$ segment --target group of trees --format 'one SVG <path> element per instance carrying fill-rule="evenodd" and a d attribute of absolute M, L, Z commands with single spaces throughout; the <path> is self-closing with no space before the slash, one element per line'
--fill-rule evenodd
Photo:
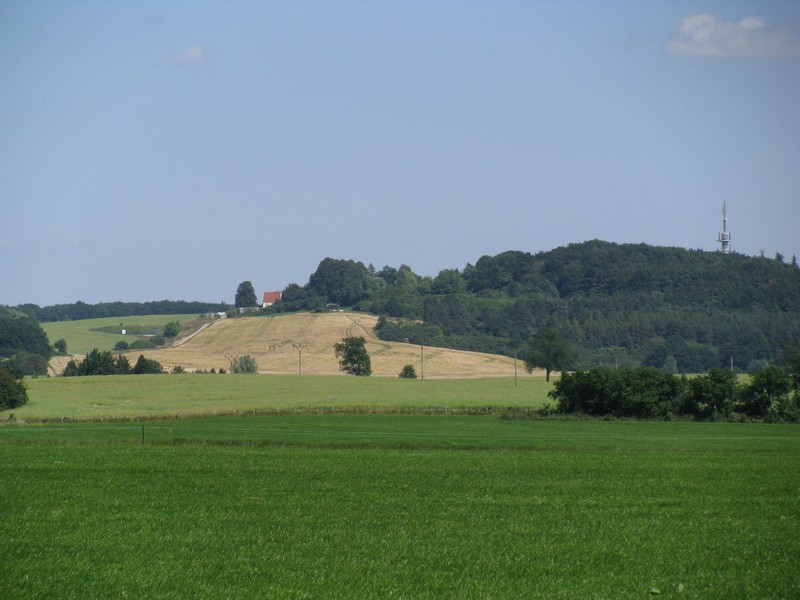
<path fill-rule="evenodd" d="M 602 367 L 562 374 L 550 394 L 557 402 L 557 410 L 561 413 L 579 413 L 589 415 L 640 418 L 667 418 L 679 416 L 688 416 L 701 419 L 729 419 L 737 415 L 771 421 L 800 421 L 800 366 L 796 364 L 789 369 L 768 366 L 753 374 L 748 382 L 739 383 L 735 373 L 727 369 L 715 368 L 702 375 L 689 379 L 646 366 L 621 369 Z"/>
<path fill-rule="evenodd" d="M 37 376 L 46 374 L 47 364 L 53 353 L 46 334 L 42 329 L 36 319 L 19 310 L 4 306 L 0 306 L 0 366 L 4 365 L 13 372 L 23 375 Z"/>
<path fill-rule="evenodd" d="M 115 355 L 109 351 L 105 351 L 95 348 L 88 353 L 84 359 L 80 361 L 70 360 L 62 373 L 64 377 L 76 376 L 146 374 L 160 374 L 164 372 L 161 363 L 155 360 L 147 358 L 141 354 L 133 367 L 125 355 Z"/>
<path fill-rule="evenodd" d="M 291 284 L 283 291 L 283 299 L 265 312 L 311 310 L 324 311 L 329 304 L 371 312 L 381 317 L 376 333 L 385 340 L 513 355 L 523 350 L 532 336 L 545 329 L 556 330 L 575 347 L 577 363 L 585 367 L 604 365 L 669 367 L 686 374 L 728 365 L 732 358 L 737 369 L 753 371 L 767 363 L 783 364 L 789 344 L 800 337 L 800 267 L 776 260 L 715 252 L 591 241 L 536 254 L 514 251 L 483 257 L 461 269 L 445 269 L 434 277 L 418 276 L 409 266 L 375 268 L 353 260 L 324 259 L 305 285 Z"/>

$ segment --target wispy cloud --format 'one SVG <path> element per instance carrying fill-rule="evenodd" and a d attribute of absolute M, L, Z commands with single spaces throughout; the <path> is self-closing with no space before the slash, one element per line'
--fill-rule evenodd
<path fill-rule="evenodd" d="M 680 23 L 676 37 L 669 42 L 668 50 L 673 54 L 680 56 L 694 56 L 718 58 L 781 58 L 800 57 L 800 27 L 787 24 L 768 24 L 761 17 L 749 16 L 738 22 L 727 21 L 712 14 L 705 13 L 685 17 Z"/>
<path fill-rule="evenodd" d="M 206 45 L 197 45 L 188 47 L 180 51 L 168 55 L 162 58 L 158 63 L 174 66 L 188 66 L 200 64 L 207 62 L 211 57 L 213 53 L 211 48 Z"/>

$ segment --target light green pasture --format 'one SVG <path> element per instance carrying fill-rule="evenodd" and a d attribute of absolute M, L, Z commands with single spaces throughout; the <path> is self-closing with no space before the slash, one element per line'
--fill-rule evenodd
<path fill-rule="evenodd" d="M 141 417 L 214 415 L 218 414 L 335 411 L 366 412 L 443 411 L 495 411 L 506 407 L 539 408 L 547 402 L 547 394 L 553 384 L 542 379 L 522 378 L 516 387 L 513 379 L 447 380 L 414 380 L 395 378 L 360 378 L 344 376 L 328 376 L 184 374 L 180 375 L 142 375 L 60 378 L 41 378 L 29 380 L 29 401 L 25 406 L 0 413 L 0 418 L 8 419 L 11 412 L 18 419 L 32 420 L 53 419 L 127 419 Z"/>
<path fill-rule="evenodd" d="M 41 325 L 46 333 L 51 344 L 62 338 L 67 342 L 67 351 L 71 354 L 85 354 L 95 348 L 102 350 L 112 350 L 118 341 L 126 341 L 130 343 L 136 340 L 136 336 L 107 333 L 93 330 L 105 327 L 116 327 L 120 330 L 142 325 L 162 325 L 176 320 L 183 323 L 196 319 L 199 315 L 193 314 L 181 314 L 177 315 L 153 315 L 103 318 L 43 323 Z"/>

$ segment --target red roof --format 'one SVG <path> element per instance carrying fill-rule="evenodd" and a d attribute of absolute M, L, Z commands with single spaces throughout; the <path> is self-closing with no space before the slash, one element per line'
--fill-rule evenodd
<path fill-rule="evenodd" d="M 282 296 L 282 292 L 278 291 L 272 292 L 265 292 L 263 296 L 263 304 L 273 304 L 279 300 L 280 300 Z"/>

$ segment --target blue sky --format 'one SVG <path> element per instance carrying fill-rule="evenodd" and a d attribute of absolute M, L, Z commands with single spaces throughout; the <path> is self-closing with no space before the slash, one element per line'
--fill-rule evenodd
<path fill-rule="evenodd" d="M 259 293 L 305 282 L 324 257 L 352 259 L 377 266 L 406 264 L 423 276 L 508 250 L 536 252 L 591 239 L 714 250 L 726 199 L 734 250 L 748 255 L 800 255 L 800 8 L 797 2 L 563 1 L 121 2 L 10 0 L 0 6 L 0 304 L 174 300 L 232 301 L 239 282 L 250 279 Z"/>

